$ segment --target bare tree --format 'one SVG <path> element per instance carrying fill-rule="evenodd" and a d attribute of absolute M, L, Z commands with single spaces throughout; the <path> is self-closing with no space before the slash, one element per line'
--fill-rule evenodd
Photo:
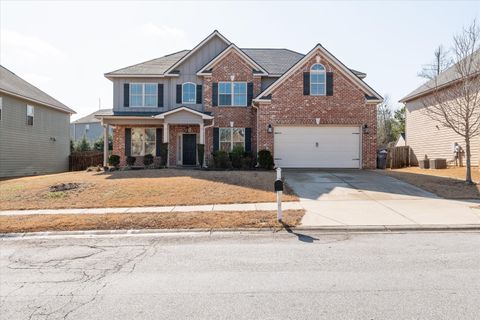
<path fill-rule="evenodd" d="M 434 50 L 434 59 L 432 63 L 424 65 L 422 69 L 418 74 L 418 76 L 429 80 L 432 80 L 442 72 L 448 68 L 453 64 L 453 60 L 449 55 L 449 51 L 440 45 Z"/>
<path fill-rule="evenodd" d="M 393 116 L 389 94 L 384 95 L 384 101 L 378 106 L 377 113 L 377 144 L 379 148 L 384 148 L 388 147 L 390 143 L 394 141 L 394 138 L 392 130 L 393 124 Z"/>
<path fill-rule="evenodd" d="M 480 28 L 475 19 L 469 27 L 464 27 L 462 32 L 453 38 L 453 45 L 454 65 L 451 69 L 437 77 L 428 83 L 434 91 L 422 99 L 424 110 L 429 117 L 438 122 L 443 126 L 449 128 L 465 139 L 466 165 L 467 169 L 466 176 L 466 182 L 472 184 L 471 169 L 471 139 L 480 135 Z"/>

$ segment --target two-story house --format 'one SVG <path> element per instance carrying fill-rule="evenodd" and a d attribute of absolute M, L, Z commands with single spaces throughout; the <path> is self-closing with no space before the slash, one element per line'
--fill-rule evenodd
<path fill-rule="evenodd" d="M 138 162 L 145 154 L 160 155 L 160 143 L 168 143 L 168 166 L 185 166 L 198 164 L 197 144 L 205 144 L 205 157 L 210 157 L 213 151 L 221 149 L 229 151 L 239 144 L 254 155 L 260 150 L 267 149 L 273 153 L 276 165 L 282 167 L 355 168 L 374 168 L 376 164 L 376 106 L 383 98 L 363 81 L 365 74 L 348 68 L 322 46 L 317 44 L 307 55 L 284 49 L 270 49 L 240 48 L 215 31 L 191 50 L 185 50 L 104 74 L 113 82 L 113 111 L 95 115 L 101 120 L 106 134 L 110 125 L 114 127 L 114 140 L 113 153 L 120 155 L 122 165 L 128 155 L 136 156 Z"/>

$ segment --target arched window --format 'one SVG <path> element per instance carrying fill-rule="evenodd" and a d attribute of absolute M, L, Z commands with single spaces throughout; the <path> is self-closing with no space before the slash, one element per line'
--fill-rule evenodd
<path fill-rule="evenodd" d="M 315 64 L 311 67 L 310 74 L 310 95 L 320 95 L 322 96 L 326 94 L 326 76 L 325 67 L 321 64 Z"/>
<path fill-rule="evenodd" d="M 188 82 L 189 83 L 183 83 L 182 86 L 182 103 L 187 104 L 192 104 L 196 103 L 196 84 Z"/>

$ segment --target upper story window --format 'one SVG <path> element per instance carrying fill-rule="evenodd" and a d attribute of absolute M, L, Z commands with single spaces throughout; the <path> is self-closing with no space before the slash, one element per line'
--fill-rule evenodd
<path fill-rule="evenodd" d="M 247 82 L 219 82 L 218 87 L 218 100 L 220 106 L 247 106 Z"/>
<path fill-rule="evenodd" d="M 27 125 L 33 126 L 34 118 L 34 107 L 30 105 L 27 105 Z"/>
<path fill-rule="evenodd" d="M 182 86 L 182 103 L 185 104 L 195 104 L 196 102 L 196 84 L 188 82 L 189 83 L 184 83 Z"/>
<path fill-rule="evenodd" d="M 134 107 L 157 107 L 158 92 L 158 85 L 155 83 L 130 83 L 129 106 Z"/>
<path fill-rule="evenodd" d="M 311 67 L 310 74 L 310 95 L 319 95 L 321 96 L 326 94 L 326 76 L 325 67 L 321 64 L 315 64 Z"/>

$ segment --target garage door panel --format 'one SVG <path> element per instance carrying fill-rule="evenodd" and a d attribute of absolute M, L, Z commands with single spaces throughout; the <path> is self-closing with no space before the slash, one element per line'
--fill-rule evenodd
<path fill-rule="evenodd" d="M 359 156 L 360 148 L 360 127 L 276 127 L 274 141 L 275 147 L 275 163 L 281 167 L 298 167 L 321 168 L 360 168 L 360 162 Z"/>

